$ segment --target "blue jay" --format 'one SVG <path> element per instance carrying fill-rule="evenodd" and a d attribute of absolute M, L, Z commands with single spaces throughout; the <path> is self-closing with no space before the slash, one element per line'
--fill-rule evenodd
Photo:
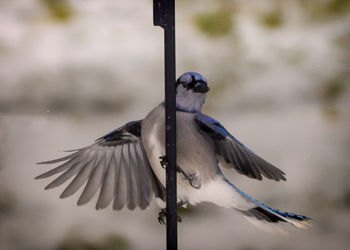
<path fill-rule="evenodd" d="M 195 72 L 187 72 L 180 76 L 176 82 L 177 156 L 177 191 L 179 206 L 188 204 L 195 205 L 201 202 L 208 202 L 238 211 L 256 225 L 267 229 L 278 228 L 282 225 L 290 224 L 303 229 L 309 224 L 310 218 L 276 209 L 269 206 L 255 199 L 244 192 L 227 180 L 221 171 L 219 167 L 233 168 L 239 173 L 260 181 L 263 177 L 277 181 L 286 180 L 285 173 L 260 157 L 229 133 L 221 123 L 201 112 L 209 88 L 205 77 Z M 78 201 L 78 205 L 86 204 L 100 189 L 96 209 L 104 209 L 112 202 L 114 210 L 120 210 L 126 205 L 131 211 L 137 207 L 144 209 L 148 207 L 153 197 L 165 200 L 165 132 L 165 107 L 163 102 L 151 111 L 144 119 L 130 122 L 98 139 L 92 145 L 79 149 L 70 151 L 70 155 L 54 160 L 39 163 L 44 164 L 62 163 L 59 166 L 37 177 L 39 179 L 62 173 L 44 189 L 54 188 L 62 184 L 72 177 L 73 179 L 63 192 L 60 197 L 64 198 L 73 195 L 85 182 L 86 184 Z"/>

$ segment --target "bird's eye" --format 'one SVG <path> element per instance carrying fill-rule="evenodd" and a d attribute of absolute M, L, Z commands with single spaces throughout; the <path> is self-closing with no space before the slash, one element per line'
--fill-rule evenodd
<path fill-rule="evenodd" d="M 200 82 L 196 82 L 194 86 L 194 88 L 198 88 L 204 83 Z"/>

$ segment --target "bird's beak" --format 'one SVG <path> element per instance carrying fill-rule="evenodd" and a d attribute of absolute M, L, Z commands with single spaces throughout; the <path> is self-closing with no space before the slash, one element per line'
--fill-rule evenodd
<path fill-rule="evenodd" d="M 207 85 L 207 84 L 203 82 L 199 82 L 194 86 L 194 90 L 193 90 L 194 92 L 203 93 L 207 93 L 210 89 Z"/>

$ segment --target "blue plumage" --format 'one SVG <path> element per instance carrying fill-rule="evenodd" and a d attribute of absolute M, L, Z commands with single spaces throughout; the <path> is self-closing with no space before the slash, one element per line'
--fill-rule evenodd
<path fill-rule="evenodd" d="M 204 124 L 208 127 L 212 129 L 217 135 L 222 137 L 222 139 L 225 139 L 227 137 L 231 138 L 234 141 L 242 147 L 243 147 L 246 149 L 250 150 L 250 149 L 237 139 L 233 136 L 226 130 L 222 124 L 213 118 L 207 115 L 201 113 L 196 116 L 196 120 Z"/>
<path fill-rule="evenodd" d="M 257 200 L 251 196 L 247 194 L 237 187 L 227 180 L 226 180 L 229 185 L 238 192 L 245 197 L 257 204 L 257 207 L 252 209 L 256 209 L 260 207 L 266 210 L 277 214 L 281 216 L 286 218 L 295 219 L 301 221 L 306 221 L 312 219 L 306 216 L 300 215 L 299 215 L 281 210 L 273 208 L 260 201 Z M 276 222 L 278 221 L 282 221 L 284 220 L 280 218 L 280 220 L 276 220 Z"/>

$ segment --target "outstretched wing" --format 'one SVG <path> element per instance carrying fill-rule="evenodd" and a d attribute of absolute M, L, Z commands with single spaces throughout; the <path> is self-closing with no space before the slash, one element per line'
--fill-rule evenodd
<path fill-rule="evenodd" d="M 262 175 L 266 177 L 277 181 L 282 180 L 286 180 L 284 172 L 269 163 L 257 155 L 234 137 L 216 120 L 206 115 L 199 113 L 201 114 L 196 115 L 195 119 L 198 125 L 200 131 L 210 136 L 215 146 L 215 148 L 218 159 L 221 163 L 225 162 L 227 164 L 220 164 L 228 168 L 232 167 L 236 169 L 239 173 L 244 174 L 251 178 L 262 180 Z"/>
<path fill-rule="evenodd" d="M 144 210 L 150 203 L 153 195 L 158 198 L 165 199 L 165 190 L 156 177 L 153 172 L 141 141 L 141 120 L 130 122 L 119 128 L 96 140 L 94 144 L 84 148 L 68 151 L 73 153 L 65 157 L 54 160 L 38 163 L 43 164 L 63 163 L 61 165 L 43 174 L 36 177 L 36 179 L 46 178 L 55 174 L 64 172 L 49 184 L 45 189 L 55 188 L 74 176 L 73 179 L 63 192 L 60 197 L 65 198 L 74 194 L 85 183 L 85 187 L 78 201 L 78 205 L 82 205 L 90 201 L 97 191 L 100 189 L 98 200 L 96 205 L 96 209 L 102 209 L 106 207 L 113 201 L 113 209 L 118 210 L 122 209 L 127 204 L 128 208 L 132 210 L 137 206 Z"/>

